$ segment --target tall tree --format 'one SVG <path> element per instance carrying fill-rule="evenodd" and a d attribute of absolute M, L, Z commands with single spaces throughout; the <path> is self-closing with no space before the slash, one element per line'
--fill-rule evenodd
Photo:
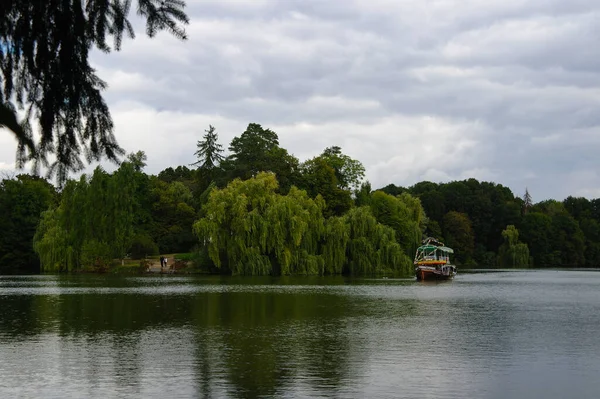
<path fill-rule="evenodd" d="M 299 163 L 298 159 L 279 146 L 278 135 L 272 130 L 263 128 L 260 124 L 250 123 L 243 134 L 233 139 L 229 148 L 231 155 L 223 162 L 227 175 L 227 182 L 237 178 L 244 180 L 257 175 L 260 172 L 272 172 L 276 174 L 279 185 L 279 191 L 285 193 L 296 183 Z"/>
<path fill-rule="evenodd" d="M 300 171 L 301 177 L 298 183 L 299 187 L 306 190 L 313 199 L 319 195 L 325 200 L 326 206 L 324 213 L 325 217 L 337 216 L 341 216 L 347 212 L 353 205 L 351 195 L 351 191 L 340 188 L 339 182 L 336 176 L 335 171 L 324 159 L 317 157 L 300 164 Z"/>
<path fill-rule="evenodd" d="M 28 160 L 34 160 L 34 169 L 41 164 L 48 165 L 50 174 L 56 173 L 59 182 L 65 181 L 70 171 L 77 171 L 83 169 L 82 154 L 90 162 L 105 156 L 114 162 L 123 152 L 113 135 L 113 123 L 107 106 L 100 93 L 107 85 L 96 74 L 89 62 L 89 54 L 94 49 L 110 52 L 109 39 L 113 38 L 115 50 L 119 51 L 124 35 L 134 38 L 134 29 L 128 18 L 132 0 L 49 0 L 45 1 L 27 0 L 3 0 L 0 4 L 0 61 L 3 84 L 0 88 L 0 125 L 9 128 L 17 139 L 17 165 L 22 168 Z M 151 37 L 164 29 L 180 39 L 186 39 L 186 34 L 181 25 L 188 23 L 188 18 L 184 12 L 185 4 L 184 0 L 137 0 L 137 14 L 146 19 L 146 34 Z M 41 138 L 36 143 L 32 132 L 32 121 L 36 117 Z M 22 124 L 17 126 L 16 109 L 23 110 L 25 117 Z M 56 160 L 49 165 L 48 154 L 55 154 Z"/>
<path fill-rule="evenodd" d="M 123 162 L 118 170 L 110 175 L 97 166 L 90 178 L 83 174 L 78 181 L 68 180 L 61 194 L 61 201 L 57 208 L 44 212 L 33 241 L 35 252 L 39 255 L 42 271 L 71 271 L 83 268 L 104 269 L 116 258 L 123 258 L 130 245 L 134 233 L 133 229 L 136 180 L 134 166 L 128 162 Z"/>
<path fill-rule="evenodd" d="M 341 189 L 358 190 L 364 178 L 365 173 L 365 169 L 361 162 L 352 158 L 347 155 L 343 154 L 339 146 L 333 146 L 325 149 L 319 157 L 334 169 L 336 177 Z"/>
<path fill-rule="evenodd" d="M 43 179 L 27 175 L 19 175 L 11 179 L 4 179 L 0 184 L 0 274 L 9 273 L 24 273 L 39 272 L 39 260 L 32 247 L 32 239 L 40 219 L 40 214 L 54 205 L 56 194 L 53 186 Z"/>
<path fill-rule="evenodd" d="M 533 205 L 532 198 L 528 191 L 527 187 L 524 195 L 523 198 L 523 214 L 526 214 Z"/>
<path fill-rule="evenodd" d="M 191 166 L 196 166 L 207 171 L 210 171 L 217 167 L 224 158 L 222 154 L 223 153 L 223 149 L 222 145 L 218 143 L 218 135 L 212 125 L 209 125 L 209 129 L 205 130 L 205 134 L 202 141 L 197 141 L 197 150 L 194 154 L 198 160 Z"/>
<path fill-rule="evenodd" d="M 471 261 L 474 251 L 474 236 L 471 221 L 468 215 L 464 213 L 454 211 L 450 211 L 444 216 L 443 223 L 443 228 L 445 240 L 447 245 L 455 250 L 457 262 L 464 263 Z"/>
<path fill-rule="evenodd" d="M 412 197 L 407 192 L 395 197 L 378 190 L 372 194 L 370 204 L 370 208 L 373 215 L 379 223 L 390 227 L 394 230 L 397 241 L 408 256 L 412 257 L 422 238 L 422 229 L 424 221 L 424 213 L 418 199 Z"/>

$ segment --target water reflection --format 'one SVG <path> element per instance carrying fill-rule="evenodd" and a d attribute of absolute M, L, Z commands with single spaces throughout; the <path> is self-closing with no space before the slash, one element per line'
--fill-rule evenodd
<path fill-rule="evenodd" d="M 420 284 L 407 280 L 290 279 L 239 279 L 179 277 L 135 278 L 89 276 L 0 277 L 0 397 L 55 397 L 355 397 L 596 397 L 600 384 L 593 375 L 600 367 L 600 353 L 595 338 L 600 319 L 600 273 L 531 272 L 465 275 L 450 283 Z"/>

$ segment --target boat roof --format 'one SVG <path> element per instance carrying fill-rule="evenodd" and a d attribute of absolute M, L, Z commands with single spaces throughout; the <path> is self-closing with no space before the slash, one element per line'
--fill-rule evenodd
<path fill-rule="evenodd" d="M 417 251 L 418 250 L 439 250 L 443 252 L 452 253 L 454 253 L 453 249 L 450 248 L 445 246 L 425 245 L 418 247 Z"/>

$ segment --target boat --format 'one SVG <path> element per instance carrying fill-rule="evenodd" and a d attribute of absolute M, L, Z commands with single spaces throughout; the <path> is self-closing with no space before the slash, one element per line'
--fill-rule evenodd
<path fill-rule="evenodd" d="M 427 237 L 417 249 L 414 261 L 415 268 L 415 272 L 417 280 L 446 280 L 451 279 L 457 274 L 457 267 L 451 264 L 449 255 L 454 253 L 454 251 L 435 238 Z"/>

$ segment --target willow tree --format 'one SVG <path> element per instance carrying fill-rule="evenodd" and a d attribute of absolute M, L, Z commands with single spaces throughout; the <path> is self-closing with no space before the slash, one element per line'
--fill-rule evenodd
<path fill-rule="evenodd" d="M 134 37 L 134 28 L 128 19 L 132 0 L 47 0 L 1 0 L 0 5 L 0 71 L 3 83 L 0 88 L 0 127 L 8 128 L 17 138 L 17 165 L 22 168 L 29 159 L 48 166 L 50 173 L 56 173 L 60 182 L 64 181 L 70 171 L 83 169 L 82 154 L 89 162 L 105 156 L 114 162 L 123 152 L 113 135 L 113 124 L 107 105 L 100 93 L 107 85 L 96 74 L 89 62 L 89 54 L 95 48 L 107 53 L 112 50 L 108 40 L 113 39 L 115 50 L 120 50 L 123 36 Z M 184 12 L 185 4 L 184 0 L 137 0 L 137 12 L 146 22 L 146 34 L 151 38 L 164 29 L 180 39 L 187 39 L 182 26 L 188 23 L 188 18 Z M 40 140 L 34 140 L 31 122 L 36 118 Z M 19 125 L 16 114 L 18 108 L 24 112 L 24 120 Z M 52 153 L 57 159 L 50 165 L 46 157 Z"/>
<path fill-rule="evenodd" d="M 133 230 L 133 202 L 132 197 L 135 191 L 134 166 L 125 161 L 114 174 L 110 175 L 98 166 L 90 178 L 84 175 L 77 181 L 69 180 L 62 191 L 60 205 L 54 210 L 45 213 L 34 238 L 34 248 L 40 258 L 42 271 L 73 271 L 83 267 L 106 268 L 114 258 L 122 258 L 131 241 Z"/>
<path fill-rule="evenodd" d="M 529 267 L 530 261 L 528 245 L 519 241 L 519 233 L 517 229 L 514 225 L 508 225 L 502 234 L 504 241 L 499 250 L 499 256 L 498 260 L 501 267 L 520 268 Z"/>
<path fill-rule="evenodd" d="M 33 247 L 40 259 L 40 270 L 43 272 L 69 272 L 77 269 L 78 265 L 78 257 L 70 239 L 68 232 L 64 229 L 61 223 L 63 209 L 60 205 L 58 208 L 42 212 L 41 219 L 33 239 Z"/>
<path fill-rule="evenodd" d="M 287 195 L 278 195 L 278 181 L 273 173 L 260 173 L 256 176 L 245 181 L 235 179 L 225 189 L 213 189 L 203 210 L 205 215 L 194 224 L 194 230 L 203 244 L 207 246 L 209 255 L 216 266 L 226 272 L 234 274 L 254 275 L 319 274 L 323 272 L 323 263 L 317 252 L 320 239 L 324 231 L 324 220 L 322 214 L 324 203 L 320 198 L 313 200 L 305 192 L 292 187 Z"/>
<path fill-rule="evenodd" d="M 372 275 L 384 273 L 408 273 L 412 262 L 405 253 L 400 245 L 396 242 L 394 230 L 390 227 L 380 224 L 372 214 L 369 207 L 352 208 L 344 217 L 346 223 L 348 227 L 348 239 L 346 252 L 345 273 L 352 275 Z"/>

